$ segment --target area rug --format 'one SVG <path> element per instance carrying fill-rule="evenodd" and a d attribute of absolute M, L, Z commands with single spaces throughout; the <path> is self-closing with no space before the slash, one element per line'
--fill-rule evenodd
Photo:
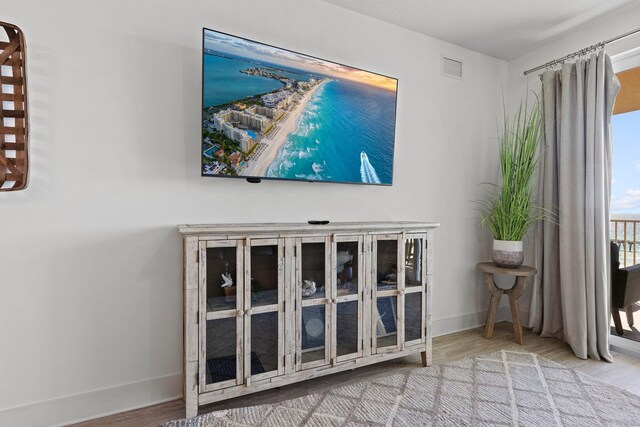
<path fill-rule="evenodd" d="M 532 353 L 501 351 L 495 353 L 473 357 L 442 365 L 408 370 L 370 381 L 338 386 L 321 394 L 313 394 L 276 403 L 217 411 L 191 418 L 165 423 L 166 427 L 253 426 L 275 427 L 298 426 L 515 426 L 592 426 L 612 425 L 621 426 L 640 425 L 640 397 Z"/>

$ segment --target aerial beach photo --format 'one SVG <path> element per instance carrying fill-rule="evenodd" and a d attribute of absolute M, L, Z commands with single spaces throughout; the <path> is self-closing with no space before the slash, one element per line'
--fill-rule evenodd
<path fill-rule="evenodd" d="M 244 169 L 243 174 L 250 176 L 264 176 L 268 168 L 274 161 L 279 151 L 289 134 L 295 131 L 297 127 L 296 124 L 311 98 L 316 92 L 326 81 L 321 81 L 308 90 L 291 109 L 283 119 L 276 125 L 279 127 L 264 137 L 267 146 L 265 151 L 259 159 L 249 161 L 248 166 Z"/>
<path fill-rule="evenodd" d="M 226 176 L 362 183 L 390 185 L 392 181 L 397 80 L 392 78 L 217 32 L 205 29 L 203 51 L 202 175 Z"/>

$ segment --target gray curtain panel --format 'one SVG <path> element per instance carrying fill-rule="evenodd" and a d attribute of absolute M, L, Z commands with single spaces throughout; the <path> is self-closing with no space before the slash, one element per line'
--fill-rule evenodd
<path fill-rule="evenodd" d="M 612 69 L 610 58 L 603 50 L 573 63 L 565 63 L 560 70 L 550 70 L 541 74 L 544 139 L 540 161 L 538 188 L 539 204 L 558 213 L 559 224 L 545 222 L 538 225 L 535 262 L 538 273 L 534 286 L 529 319 L 530 327 L 544 335 L 566 340 L 578 357 L 611 360 L 609 349 L 609 213 L 612 151 L 610 136 L 610 123 L 615 97 L 619 90 L 619 83 Z"/>

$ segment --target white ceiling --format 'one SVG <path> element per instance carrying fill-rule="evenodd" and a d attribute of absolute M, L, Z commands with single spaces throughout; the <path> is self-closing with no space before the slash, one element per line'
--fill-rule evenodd
<path fill-rule="evenodd" d="M 634 2 L 635 0 L 323 0 L 330 3 L 476 51 L 506 60 L 511 60 L 564 34 L 578 26 Z"/>

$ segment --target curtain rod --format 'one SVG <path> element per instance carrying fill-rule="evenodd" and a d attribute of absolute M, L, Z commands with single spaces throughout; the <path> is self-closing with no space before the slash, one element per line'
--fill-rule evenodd
<path fill-rule="evenodd" d="M 546 68 L 562 63 L 567 60 L 593 52 L 601 48 L 610 43 L 630 36 L 640 32 L 640 28 L 637 29 L 628 32 L 612 38 L 593 45 L 583 49 L 577 51 L 567 55 L 561 58 L 556 59 L 545 64 L 540 65 L 534 68 L 524 71 L 525 76 L 541 69 Z"/>

